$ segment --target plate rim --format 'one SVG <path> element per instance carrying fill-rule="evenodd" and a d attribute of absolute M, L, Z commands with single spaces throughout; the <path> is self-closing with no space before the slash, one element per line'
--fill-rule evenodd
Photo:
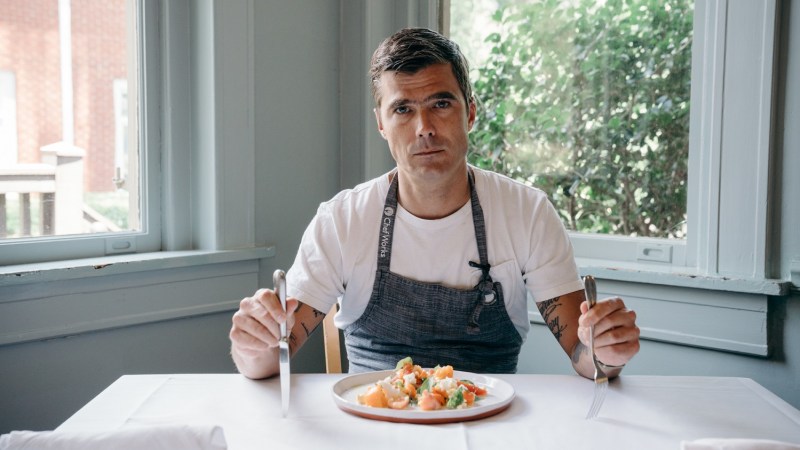
<path fill-rule="evenodd" d="M 427 411 L 423 412 L 412 410 L 396 410 L 380 408 L 372 408 L 354 403 L 344 398 L 342 394 L 356 387 L 376 382 L 395 372 L 395 370 L 376 371 L 350 374 L 340 379 L 332 386 L 331 393 L 336 404 L 342 411 L 361 417 L 374 420 L 403 423 L 435 424 L 478 420 L 498 414 L 509 408 L 517 394 L 514 387 L 506 381 L 490 375 L 461 371 L 454 371 L 454 376 L 459 379 L 482 378 L 478 382 L 485 385 L 490 384 L 502 385 L 508 392 L 507 396 L 496 403 L 486 406 L 452 410 Z M 481 382 L 487 381 L 492 383 Z"/>

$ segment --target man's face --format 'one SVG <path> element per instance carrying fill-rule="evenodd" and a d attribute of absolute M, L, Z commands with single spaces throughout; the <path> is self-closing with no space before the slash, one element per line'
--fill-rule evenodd
<path fill-rule="evenodd" d="M 476 110 L 474 103 L 467 104 L 449 64 L 436 64 L 420 70 L 413 74 L 389 71 L 382 73 L 378 90 L 379 105 L 375 110 L 379 130 L 388 143 L 393 157 L 400 171 L 415 178 L 437 177 L 452 174 L 456 171 L 465 168 L 465 158 L 468 147 L 467 135 L 474 122 Z"/>

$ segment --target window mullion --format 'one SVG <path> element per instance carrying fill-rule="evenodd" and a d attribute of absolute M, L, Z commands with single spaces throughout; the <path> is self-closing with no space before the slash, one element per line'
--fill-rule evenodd
<path fill-rule="evenodd" d="M 719 209 L 719 179 L 720 175 L 722 99 L 724 80 L 725 36 L 727 1 L 696 2 L 694 25 L 694 37 L 692 67 L 692 83 L 691 102 L 688 203 L 687 207 L 689 226 L 687 242 L 689 248 L 688 265 L 695 267 L 700 273 L 711 274 L 717 272 L 717 265 L 719 218 L 717 213 Z"/>
<path fill-rule="evenodd" d="M 724 70 L 725 74 L 722 103 L 719 222 L 718 233 L 717 274 L 725 276 L 764 278 L 766 274 L 766 242 L 769 162 L 771 146 L 771 131 L 775 35 L 776 29 L 776 2 L 771 0 L 760 2 L 729 2 L 727 9 Z"/>
<path fill-rule="evenodd" d="M 768 227 L 769 166 L 771 145 L 773 74 L 776 21 L 776 2 L 734 2 L 718 1 L 698 2 L 696 10 L 692 105 L 689 192 L 690 248 L 694 249 L 691 262 L 703 274 L 759 279 L 767 277 L 766 231 Z"/>

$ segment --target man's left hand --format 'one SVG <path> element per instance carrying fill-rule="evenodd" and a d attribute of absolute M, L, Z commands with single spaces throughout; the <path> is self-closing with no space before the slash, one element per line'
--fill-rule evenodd
<path fill-rule="evenodd" d="M 594 325 L 594 346 L 597 359 L 607 366 L 624 366 L 639 350 L 640 346 L 639 339 L 640 331 L 636 323 L 636 314 L 633 310 L 627 309 L 622 299 L 618 297 L 611 297 L 597 302 L 590 311 L 585 301 L 580 305 L 581 313 L 579 320 L 578 337 L 586 347 L 590 348 L 589 337 L 590 327 Z"/>

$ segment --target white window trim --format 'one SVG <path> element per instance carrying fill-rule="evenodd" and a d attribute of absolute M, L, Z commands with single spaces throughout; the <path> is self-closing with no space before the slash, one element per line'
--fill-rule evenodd
<path fill-rule="evenodd" d="M 690 231 L 685 247 L 685 260 L 672 265 L 673 285 L 705 287 L 775 295 L 787 294 L 791 283 L 771 278 L 767 236 L 770 219 L 768 205 L 770 201 L 770 159 L 773 152 L 772 129 L 778 18 L 776 1 L 740 2 L 725 0 L 700 0 L 696 2 L 692 71 L 692 104 L 690 123 L 689 195 L 687 208 Z M 664 281 L 658 269 L 647 263 L 640 270 L 653 272 Z M 680 243 L 673 248 L 680 253 Z"/>
<path fill-rule="evenodd" d="M 35 264 L 12 265 L 0 267 L 0 289 L 15 286 L 110 276 L 214 264 L 218 264 L 275 257 L 277 251 L 274 245 L 268 246 L 226 250 L 201 250 L 169 251 L 131 254 L 72 260 L 55 261 Z"/>
<path fill-rule="evenodd" d="M 145 232 L 29 239 L 0 243 L 0 276 L 37 270 L 44 264 L 52 269 L 101 265 L 127 258 L 134 261 L 163 259 L 162 252 L 195 250 L 202 261 L 206 251 L 217 251 L 257 249 L 255 259 L 271 256 L 270 245 L 255 243 L 255 177 L 253 0 L 239 0 L 226 2 L 178 0 L 141 0 L 139 16 L 142 20 L 140 54 L 142 67 L 139 85 L 145 93 L 140 115 L 143 142 L 147 149 L 142 161 L 148 185 L 142 217 Z M 126 256 L 119 253 L 137 253 Z"/>
<path fill-rule="evenodd" d="M 132 254 L 89 256 L 62 256 L 43 251 L 39 262 L 0 265 L 0 318 L 5 318 L 0 335 L 0 346 L 170 319 L 235 310 L 239 300 L 230 298 L 256 291 L 264 259 L 276 257 L 276 246 L 255 242 L 255 147 L 254 143 L 253 0 L 144 0 L 149 24 L 158 25 L 158 29 L 148 28 L 145 38 L 149 51 L 144 88 L 157 94 L 158 108 L 147 116 L 147 126 L 159 132 L 148 135 L 151 145 L 159 145 L 160 152 L 147 160 L 148 168 L 161 186 L 150 193 L 163 208 L 154 209 L 153 215 L 164 221 L 159 233 L 161 248 Z"/>
<path fill-rule="evenodd" d="M 770 212 L 767 206 L 771 200 L 769 189 L 775 73 L 775 49 L 777 45 L 777 1 L 739 2 L 727 0 L 697 0 L 695 10 L 690 124 L 689 189 L 687 210 L 689 230 L 687 241 L 588 234 L 570 232 L 577 261 L 583 273 L 614 280 L 772 295 L 786 295 L 791 287 L 791 281 L 772 278 L 770 256 L 767 252 Z"/>
<path fill-rule="evenodd" d="M 141 231 L 126 233 L 102 233 L 9 240 L 0 244 L 0 266 L 14 264 L 37 263 L 49 261 L 97 257 L 111 254 L 156 251 L 161 250 L 161 191 L 159 175 L 161 154 L 160 141 L 161 123 L 160 116 L 162 108 L 160 92 L 160 65 L 159 2 L 152 0 L 140 1 L 135 12 L 136 26 L 129 28 L 129 46 L 133 35 L 138 41 L 136 45 L 141 69 L 129 79 L 129 88 L 134 85 L 143 92 L 136 117 L 130 117 L 142 124 L 139 135 L 140 147 L 146 148 L 140 160 L 142 165 L 141 178 L 148 187 L 143 193 L 142 209 L 140 213 Z M 137 3 L 130 0 L 127 7 L 131 8 Z M 139 189 L 135 185 L 130 189 Z"/>

